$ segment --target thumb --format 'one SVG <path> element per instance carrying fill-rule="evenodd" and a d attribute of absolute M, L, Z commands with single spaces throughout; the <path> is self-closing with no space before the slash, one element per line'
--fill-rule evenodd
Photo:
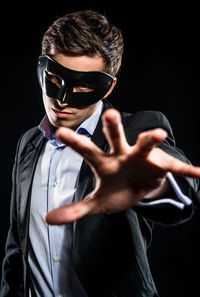
<path fill-rule="evenodd" d="M 93 203 L 90 203 L 91 199 L 87 198 L 80 202 L 74 203 L 57 208 L 47 213 L 45 219 L 47 223 L 47 224 L 54 225 L 59 225 L 64 224 L 71 223 L 91 213 L 93 208 Z"/>

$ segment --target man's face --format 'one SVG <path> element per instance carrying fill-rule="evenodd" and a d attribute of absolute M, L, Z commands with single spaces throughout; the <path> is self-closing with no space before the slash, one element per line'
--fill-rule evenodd
<path fill-rule="evenodd" d="M 79 108 L 71 106 L 67 103 L 62 103 L 58 100 L 53 99 L 47 96 L 45 92 L 43 92 L 43 100 L 45 109 L 50 122 L 53 126 L 58 127 L 68 127 L 74 130 L 76 130 L 79 125 L 91 115 L 92 115 L 96 108 L 98 104 L 98 102 L 87 107 L 83 108 Z M 92 56 L 71 56 L 65 55 L 61 53 L 51 53 L 52 58 L 63 66 L 72 70 L 81 71 L 100 71 L 100 72 L 104 71 L 104 62 L 102 57 L 96 55 L 91 57 Z M 78 86 L 74 87 L 73 92 L 88 92 L 92 91 L 92 87 L 85 85 Z M 49 79 L 59 87 L 60 83 L 54 75 L 48 72 Z"/>

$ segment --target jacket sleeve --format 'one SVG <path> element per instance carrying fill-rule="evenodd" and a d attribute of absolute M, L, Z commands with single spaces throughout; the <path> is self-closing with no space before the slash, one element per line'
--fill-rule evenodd
<path fill-rule="evenodd" d="M 199 181 L 196 179 L 184 177 L 180 177 L 169 173 L 169 178 L 171 186 L 168 192 L 163 196 L 151 200 L 145 199 L 133 208 L 137 213 L 149 219 L 161 224 L 175 224 L 184 222 L 189 219 L 190 219 L 194 212 L 195 208 L 199 206 L 200 200 L 198 192 Z M 137 121 L 133 122 L 134 126 L 137 131 L 134 137 L 134 141 L 136 141 L 137 135 L 141 132 L 159 127 L 167 131 L 168 135 L 167 139 L 159 145 L 160 149 L 164 150 L 165 152 L 182 161 L 190 164 L 190 162 L 182 151 L 178 147 L 177 149 L 175 140 L 171 126 L 167 118 L 160 112 L 146 111 L 144 112 L 139 112 L 137 117 Z"/>
<path fill-rule="evenodd" d="M 163 195 L 164 196 L 148 199 L 144 199 L 134 207 L 137 213 L 158 223 L 163 224 L 173 224 L 182 223 L 190 219 L 194 212 L 196 205 L 198 199 L 199 201 L 199 197 L 196 190 L 187 182 L 187 179 L 181 178 L 183 179 L 178 181 L 178 178 L 170 173 L 166 174 L 169 181 L 170 179 L 170 187 L 168 192 Z"/>
<path fill-rule="evenodd" d="M 10 227 L 7 238 L 5 252 L 5 256 L 2 267 L 2 277 L 1 284 L 0 297 L 8 297 L 15 296 L 20 297 L 24 296 L 24 281 L 23 274 L 24 260 L 22 254 L 21 248 L 19 242 L 19 238 L 17 220 L 16 197 L 16 171 L 19 147 L 20 140 L 18 143 L 15 160 L 12 173 L 12 190 L 10 212 Z"/>

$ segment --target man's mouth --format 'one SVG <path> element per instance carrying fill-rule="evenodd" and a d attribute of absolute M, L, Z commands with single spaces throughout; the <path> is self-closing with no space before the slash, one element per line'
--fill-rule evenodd
<path fill-rule="evenodd" d="M 52 107 L 53 112 L 57 115 L 56 116 L 63 118 L 65 118 L 70 116 L 74 113 L 64 110 L 60 110 L 53 108 Z"/>

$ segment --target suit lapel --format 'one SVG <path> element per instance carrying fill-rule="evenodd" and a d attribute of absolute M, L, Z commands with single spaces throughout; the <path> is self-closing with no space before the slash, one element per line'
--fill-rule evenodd
<path fill-rule="evenodd" d="M 41 149 L 44 142 L 44 137 L 40 134 L 33 143 L 28 143 L 25 152 L 21 157 L 19 161 L 18 172 L 19 179 L 18 181 L 19 191 L 20 195 L 18 195 L 19 199 L 18 204 L 18 213 L 20 241 L 24 255 L 26 256 L 27 252 L 27 245 L 28 233 L 29 223 L 30 201 L 31 187 L 34 173 Z"/>

